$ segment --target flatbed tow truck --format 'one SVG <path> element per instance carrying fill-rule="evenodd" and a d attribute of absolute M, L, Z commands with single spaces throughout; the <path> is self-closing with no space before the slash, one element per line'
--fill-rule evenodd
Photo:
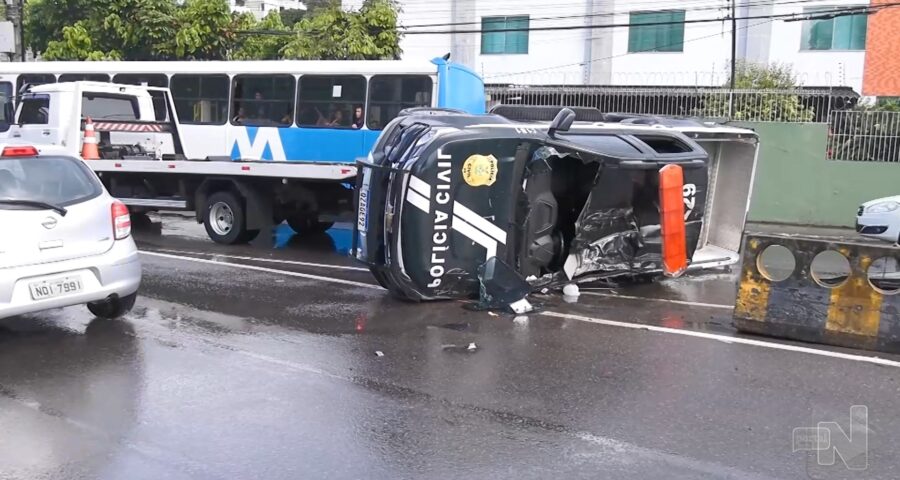
<path fill-rule="evenodd" d="M 99 159 L 85 160 L 112 194 L 128 206 L 136 214 L 160 210 L 194 212 L 198 221 L 204 225 L 210 238 L 217 243 L 233 244 L 251 241 L 263 230 L 286 220 L 297 233 L 324 231 L 336 221 L 353 221 L 353 184 L 357 169 L 353 164 L 312 162 L 279 162 L 216 158 L 188 159 L 183 152 L 178 118 L 170 92 L 165 88 L 80 81 L 43 85 L 26 89 L 19 97 L 15 114 L 15 122 L 4 135 L 8 142 L 60 148 L 74 156 L 80 156 L 86 122 L 85 109 L 103 109 L 102 105 L 89 106 L 91 102 L 126 100 L 132 104 L 136 119 L 118 120 L 109 116 L 91 121 L 99 137 Z M 165 115 L 157 115 L 152 94 L 164 96 Z"/>

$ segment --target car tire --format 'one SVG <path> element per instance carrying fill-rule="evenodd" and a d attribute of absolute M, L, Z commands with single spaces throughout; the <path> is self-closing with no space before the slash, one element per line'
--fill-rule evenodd
<path fill-rule="evenodd" d="M 137 292 L 123 297 L 114 296 L 102 301 L 89 303 L 87 305 L 88 310 L 97 318 L 106 319 L 116 319 L 121 317 L 130 311 L 134 306 L 137 296 Z"/>
<path fill-rule="evenodd" d="M 239 196 L 231 192 L 225 191 L 212 194 L 208 199 L 204 211 L 204 224 L 207 234 L 214 242 L 228 245 L 248 242 L 258 235 L 259 230 L 247 230 L 244 205 Z"/>
<path fill-rule="evenodd" d="M 289 226 L 298 234 L 308 234 L 323 233 L 334 226 L 334 222 L 319 222 L 314 214 L 298 214 L 288 217 L 286 220 Z"/>

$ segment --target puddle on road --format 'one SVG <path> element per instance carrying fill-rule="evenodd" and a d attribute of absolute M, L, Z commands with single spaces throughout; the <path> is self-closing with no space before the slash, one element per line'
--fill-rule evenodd
<path fill-rule="evenodd" d="M 270 235 L 261 234 L 246 246 L 261 251 L 290 251 L 294 250 L 320 254 L 334 254 L 345 257 L 349 255 L 352 244 L 352 226 L 348 224 L 338 224 L 325 232 L 312 234 L 299 235 L 285 223 L 272 227 Z M 135 216 L 133 225 L 137 240 L 166 240 L 167 238 L 202 242 L 208 246 L 214 245 L 208 236 L 203 225 L 197 223 L 193 216 L 166 213 L 162 214 L 150 214 L 146 216 Z"/>

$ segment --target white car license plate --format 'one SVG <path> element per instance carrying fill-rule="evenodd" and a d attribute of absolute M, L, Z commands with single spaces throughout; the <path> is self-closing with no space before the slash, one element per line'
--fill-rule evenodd
<path fill-rule="evenodd" d="M 30 292 L 33 300 L 42 300 L 81 292 L 83 289 L 81 278 L 77 276 L 34 282 L 29 285 Z"/>

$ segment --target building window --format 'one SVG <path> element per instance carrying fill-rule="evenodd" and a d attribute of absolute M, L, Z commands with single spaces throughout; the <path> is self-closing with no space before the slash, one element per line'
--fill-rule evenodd
<path fill-rule="evenodd" d="M 528 54 L 528 40 L 529 16 L 509 16 L 507 17 L 482 17 L 481 54 Z M 524 29 L 516 31 L 503 31 L 509 29 Z"/>
<path fill-rule="evenodd" d="M 289 126 L 293 124 L 294 110 L 294 104 L 296 97 L 296 83 L 294 75 L 276 74 L 266 75 L 238 75 L 233 82 L 232 97 L 233 111 L 232 123 L 238 125 L 267 126 Z"/>
<path fill-rule="evenodd" d="M 366 114 L 368 129 L 379 130 L 383 128 L 403 110 L 407 108 L 432 106 L 432 97 L 433 83 L 430 77 L 422 75 L 376 75 L 371 78 L 368 96 L 368 110 Z"/>
<path fill-rule="evenodd" d="M 833 18 L 826 18 L 804 21 L 802 30 L 801 45 L 801 50 L 865 50 L 867 26 L 867 14 L 850 15 Z M 815 7 L 803 9 L 805 14 L 814 14 L 818 12 L 833 10 L 837 7 Z"/>
<path fill-rule="evenodd" d="M 628 53 L 655 52 L 683 52 L 685 11 L 681 10 L 672 11 L 634 12 L 630 13 L 630 19 Z"/>
<path fill-rule="evenodd" d="M 172 76 L 170 84 L 175 108 L 181 123 L 188 124 L 211 124 L 220 125 L 225 124 L 228 114 L 229 80 L 228 76 L 219 74 L 202 75 L 184 74 L 177 74 Z"/>

